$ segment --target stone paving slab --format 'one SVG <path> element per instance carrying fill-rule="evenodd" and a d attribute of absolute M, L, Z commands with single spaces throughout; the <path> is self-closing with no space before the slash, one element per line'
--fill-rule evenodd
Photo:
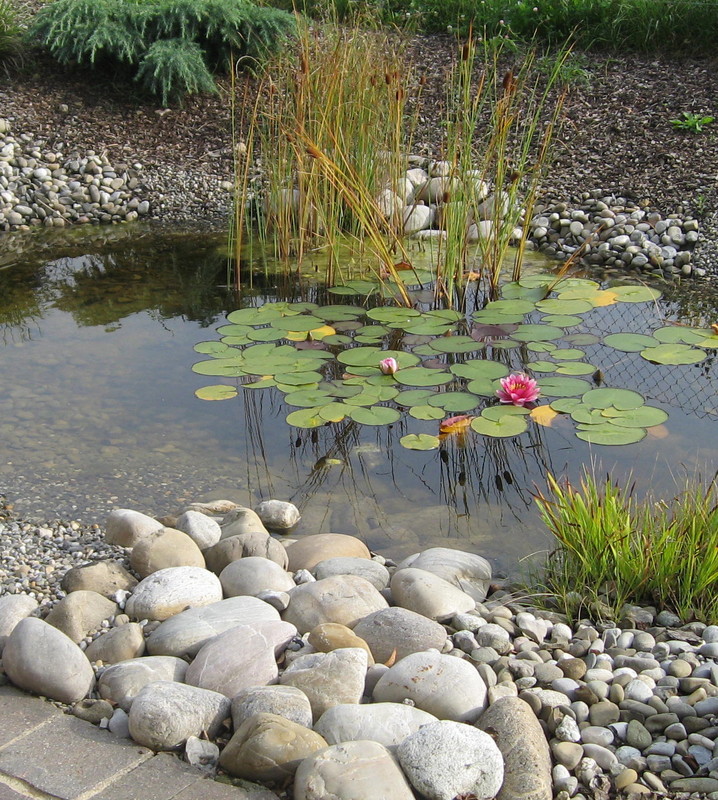
<path fill-rule="evenodd" d="M 0 772 L 23 780 L 31 787 L 64 800 L 71 800 L 90 795 L 95 787 L 101 788 L 116 777 L 130 770 L 153 755 L 151 751 L 128 740 L 119 739 L 111 734 L 73 716 L 60 714 L 21 737 L 0 748 Z"/>
<path fill-rule="evenodd" d="M 7 686 L 0 686 L 0 748 L 17 738 L 26 735 L 38 727 L 47 723 L 51 720 L 62 717 L 63 713 L 59 709 L 48 702 L 26 694 L 13 687 Z"/>
<path fill-rule="evenodd" d="M 1 782 L 0 783 L 0 800 L 32 800 L 29 796 L 25 794 L 21 794 L 12 789 L 12 788 Z"/>
<path fill-rule="evenodd" d="M 92 800 L 171 800 L 185 789 L 192 786 L 203 779 L 199 771 L 183 763 L 174 755 L 162 753 L 144 762 L 119 778 L 96 794 L 92 796 Z"/>

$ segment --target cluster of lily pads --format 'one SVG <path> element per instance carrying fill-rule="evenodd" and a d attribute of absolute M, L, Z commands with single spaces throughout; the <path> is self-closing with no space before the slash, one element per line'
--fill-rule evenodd
<path fill-rule="evenodd" d="M 604 290 L 595 281 L 567 277 L 553 284 L 551 275 L 533 275 L 503 286 L 501 298 L 468 315 L 449 309 L 424 310 L 386 305 L 369 308 L 348 304 L 321 306 L 310 302 L 273 302 L 232 311 L 218 331 L 220 340 L 198 343 L 194 350 L 210 357 L 193 365 L 194 372 L 229 381 L 197 389 L 197 397 L 209 400 L 232 399 L 239 391 L 273 387 L 282 392 L 288 407 L 287 423 L 298 428 L 312 428 L 349 419 L 363 425 L 390 425 L 406 415 L 417 420 L 436 422 L 439 434 L 406 434 L 400 442 L 409 449 L 438 448 L 441 436 L 469 430 L 491 437 L 514 437 L 526 431 L 530 422 L 549 426 L 558 415 L 569 415 L 576 424 L 576 436 L 593 444 L 618 445 L 640 441 L 648 429 L 667 420 L 665 411 L 645 404 L 642 396 L 634 390 L 601 386 L 601 365 L 588 363 L 581 347 L 600 343 L 600 338 L 588 332 L 569 332 L 584 322 L 583 315 L 597 307 L 620 303 L 654 302 L 661 294 L 649 286 L 620 286 Z M 712 330 L 667 324 L 648 334 L 617 333 L 607 336 L 602 343 L 622 352 L 635 353 L 656 364 L 695 364 L 705 359 L 707 349 L 718 348 L 718 335 Z M 539 404 L 499 404 L 496 393 L 515 360 L 515 366 L 537 379 L 540 389 Z M 366 294 L 378 288 L 366 280 L 333 288 L 338 295 Z M 386 375 L 381 366 L 388 359 L 396 360 L 396 370 Z M 538 322 L 525 321 L 534 312 L 542 314 Z"/>

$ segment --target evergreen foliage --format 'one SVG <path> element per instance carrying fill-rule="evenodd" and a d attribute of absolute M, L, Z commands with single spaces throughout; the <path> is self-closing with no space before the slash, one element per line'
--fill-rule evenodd
<path fill-rule="evenodd" d="M 215 90 L 212 73 L 228 69 L 232 59 L 262 60 L 268 53 L 278 49 L 287 36 L 293 32 L 294 17 L 276 8 L 257 6 L 246 0 L 55 0 L 40 10 L 28 32 L 28 38 L 40 41 L 60 63 L 96 67 L 123 66 L 135 72 L 135 79 L 151 92 L 161 97 L 163 102 L 189 94 Z"/>
<path fill-rule="evenodd" d="M 12 0 L 0 0 L 0 66 L 19 66 L 22 60 L 22 51 L 20 33 L 20 27 L 17 10 Z"/>

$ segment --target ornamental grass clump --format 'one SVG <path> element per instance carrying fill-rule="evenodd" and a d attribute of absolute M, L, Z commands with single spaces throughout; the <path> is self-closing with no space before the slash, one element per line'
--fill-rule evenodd
<path fill-rule="evenodd" d="M 688 482 L 682 492 L 669 502 L 648 497 L 639 502 L 630 486 L 619 487 L 608 478 L 602 486 L 586 472 L 578 487 L 559 483 L 552 475 L 548 476 L 549 494 L 539 492 L 536 499 L 542 519 L 557 540 L 557 548 L 549 555 L 543 579 L 546 589 L 572 618 L 588 615 L 618 620 L 625 603 L 643 604 L 674 611 L 684 620 L 697 619 L 714 625 L 718 620 L 718 497 L 715 479 L 706 486 L 697 481 Z"/>

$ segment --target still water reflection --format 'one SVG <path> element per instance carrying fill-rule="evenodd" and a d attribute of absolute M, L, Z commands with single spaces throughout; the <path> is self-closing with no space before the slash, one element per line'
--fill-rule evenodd
<path fill-rule="evenodd" d="M 501 570 L 516 574 L 525 558 L 545 552 L 551 543 L 535 513 L 532 491 L 544 487 L 547 472 L 577 480 L 585 463 L 624 482 L 632 472 L 638 489 L 675 494 L 675 480 L 696 473 L 712 476 L 715 466 L 716 377 L 712 357 L 699 366 L 659 367 L 642 362 L 638 355 L 618 353 L 601 367 L 612 385 L 638 389 L 650 403 L 669 411 L 669 421 L 637 445 L 594 448 L 576 438 L 572 421 L 560 417 L 552 428 L 533 427 L 517 439 L 495 440 L 477 436 L 447 440 L 440 451 L 420 452 L 401 449 L 397 440 L 407 432 L 435 432 L 436 423 L 400 422 L 390 427 L 372 428 L 346 423 L 308 431 L 290 428 L 283 420 L 289 410 L 276 390 L 241 392 L 236 399 L 219 403 L 200 401 L 193 392 L 208 381 L 191 372 L 197 342 L 214 339 L 226 313 L 242 304 L 262 301 L 227 292 L 222 238 L 156 235 L 119 241 L 93 254 L 87 244 L 67 249 L 55 244 L 54 256 L 16 257 L 0 268 L 0 488 L 26 517 L 42 520 L 58 517 L 100 522 L 113 506 L 131 507 L 154 514 L 172 513 L 185 501 L 224 497 L 249 505 L 270 497 L 293 500 L 303 512 L 299 532 L 334 531 L 361 535 L 371 547 L 398 557 L 429 545 L 448 545 L 483 553 Z M 622 305 L 620 319 L 609 311 L 593 322 L 599 335 L 618 330 L 642 331 L 657 314 L 706 325 L 711 302 L 704 294 L 697 300 L 679 294 L 661 302 L 661 309 Z M 254 297 L 292 296 L 307 300 L 295 286 L 272 286 L 258 275 Z"/>

